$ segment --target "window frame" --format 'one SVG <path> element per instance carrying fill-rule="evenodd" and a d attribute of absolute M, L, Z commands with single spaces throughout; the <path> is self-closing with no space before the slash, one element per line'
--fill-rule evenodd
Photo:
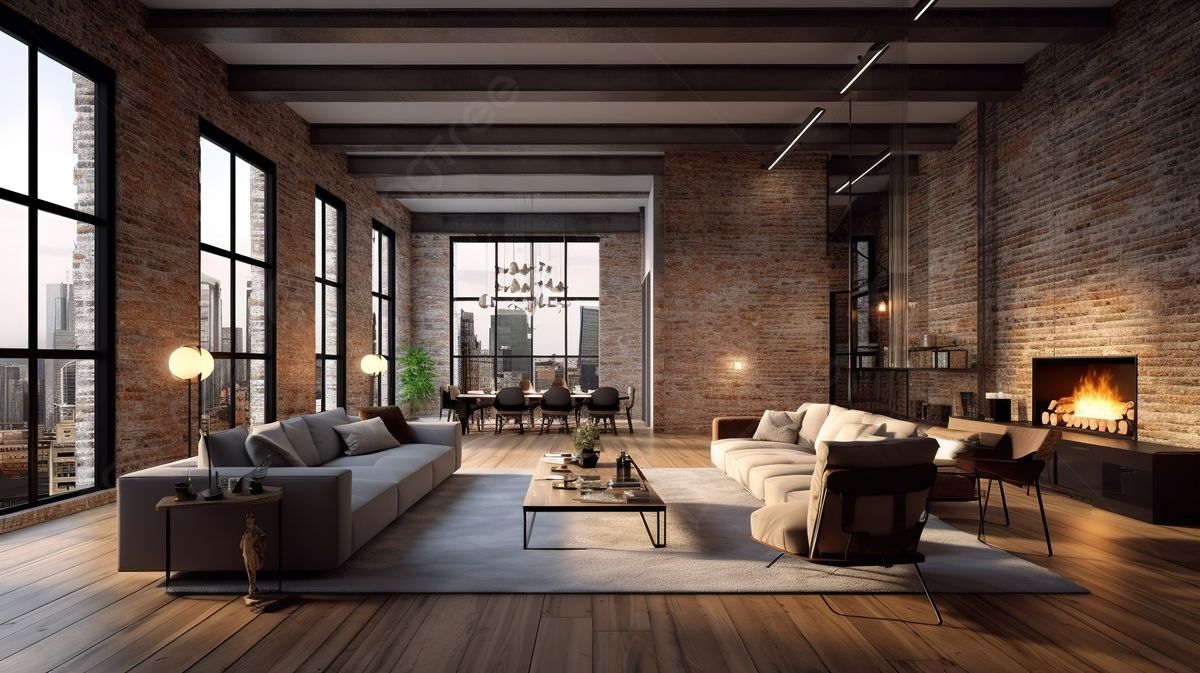
<path fill-rule="evenodd" d="M 326 265 L 327 257 L 324 253 L 324 246 L 321 247 L 321 275 L 314 274 L 314 288 L 319 285 L 323 288 L 334 287 L 336 291 L 337 311 L 337 323 L 335 327 L 337 342 L 337 353 L 332 355 L 327 353 L 327 328 L 323 315 L 314 317 L 320 320 L 321 336 L 321 350 L 315 353 L 316 361 L 324 363 L 335 361 L 338 366 L 336 383 L 337 387 L 335 404 L 330 407 L 322 392 L 323 405 L 317 412 L 346 406 L 346 321 L 345 317 L 346 303 L 346 283 L 345 279 L 347 214 L 346 203 L 318 185 L 315 190 L 315 200 L 320 201 L 326 206 L 333 206 L 339 219 L 336 236 L 338 247 L 336 261 L 338 267 L 336 281 L 328 281 Z M 322 232 L 326 231 L 325 210 L 324 206 L 321 210 L 322 224 Z M 322 290 L 321 297 L 322 312 L 324 310 L 327 293 Z M 324 387 L 324 364 L 319 382 Z M 318 326 L 314 319 L 314 329 Z"/>
<path fill-rule="evenodd" d="M 460 296 L 455 293 L 454 281 L 455 273 L 455 243 L 487 243 L 493 246 L 493 260 L 499 260 L 499 245 L 504 244 L 527 244 L 529 248 L 529 259 L 533 260 L 534 245 L 538 243 L 563 243 L 562 274 L 568 291 L 560 298 L 569 305 L 573 302 L 594 302 L 599 309 L 600 296 L 575 296 L 570 294 L 569 245 L 573 243 L 600 243 L 600 236 L 572 235 L 544 236 L 452 236 L 449 243 L 450 275 L 449 337 L 449 371 L 448 380 L 455 381 L 455 364 L 472 358 L 455 354 L 456 303 L 463 301 L 478 301 L 479 296 Z M 518 358 L 527 359 L 530 374 L 536 378 L 536 362 L 551 360 L 562 363 L 565 372 L 570 361 L 574 359 L 582 361 L 586 356 L 582 354 L 570 355 L 570 315 L 563 317 L 563 354 L 540 354 L 533 351 L 532 316 L 530 320 L 531 333 L 530 342 L 531 355 L 508 356 L 509 361 Z M 477 356 L 481 360 L 491 360 L 493 377 L 492 386 L 494 390 L 498 380 L 499 363 L 502 358 L 498 352 L 491 352 L 487 357 Z M 500 295 L 500 286 L 497 274 L 493 274 L 490 296 L 494 299 Z M 600 355 L 598 347 L 595 359 L 597 372 L 599 371 Z M 536 300 L 536 290 L 531 286 L 529 297 Z M 498 302 L 491 310 L 494 317 L 499 307 Z M 495 351 L 494 344 L 490 344 L 488 349 Z M 515 296 L 510 293 L 505 293 L 509 297 Z"/>
<path fill-rule="evenodd" d="M 382 335 L 382 322 L 375 327 L 374 339 L 378 349 L 377 353 L 383 356 L 388 365 L 388 390 L 383 391 L 383 377 L 377 375 L 372 385 L 372 403 L 377 406 L 395 405 L 396 378 L 396 331 L 395 280 L 396 258 L 395 231 L 377 220 L 372 219 L 372 234 L 379 237 L 379 247 L 372 262 L 379 270 L 379 282 L 375 283 L 373 278 L 371 293 L 373 310 L 375 300 L 388 301 L 387 315 L 381 318 L 387 320 L 389 338 L 385 344 Z M 386 269 L 383 264 L 385 244 L 388 251 L 387 258 L 390 263 Z M 383 274 L 386 270 L 387 276 L 386 293 Z"/>
<path fill-rule="evenodd" d="M 26 502 L 0 508 L 0 514 L 8 514 L 61 501 L 114 487 L 116 474 L 115 439 L 115 311 L 116 177 L 114 96 L 117 79 L 113 70 L 88 54 L 8 8 L 0 4 L 0 31 L 26 46 L 28 51 L 27 112 L 27 170 L 26 194 L 0 187 L 0 199 L 27 209 L 27 308 L 28 312 L 27 341 L 25 348 L 0 347 L 0 359 L 24 360 L 27 368 L 26 398 L 28 489 Z M 95 136 L 94 213 L 87 213 L 38 198 L 38 54 L 44 55 L 92 81 L 95 86 Z M 89 360 L 95 362 L 94 399 L 94 485 L 42 497 L 38 490 L 39 384 L 37 366 L 40 359 L 65 360 Z M 95 226 L 94 283 L 94 343 L 92 349 L 67 349 L 39 348 L 38 222 L 41 212 Z M 53 480 L 53 447 L 48 449 L 48 478 Z"/>
<path fill-rule="evenodd" d="M 200 118 L 198 138 L 208 140 L 230 154 L 230 210 L 229 215 L 230 249 L 226 250 L 200 241 L 200 224 L 198 219 L 197 226 L 199 247 L 196 267 L 198 276 L 204 253 L 228 259 L 231 285 L 236 283 L 236 264 L 241 263 L 264 269 L 266 286 L 265 293 L 266 309 L 264 353 L 240 352 L 236 349 L 232 336 L 236 327 L 237 304 L 235 296 L 231 293 L 229 313 L 231 334 L 231 351 L 210 350 L 215 361 L 228 360 L 230 369 L 229 385 L 232 393 L 236 392 L 238 362 L 264 361 L 264 424 L 276 420 L 276 187 L 276 164 L 209 121 Z M 264 261 L 237 252 L 236 183 L 236 162 L 239 158 L 263 172 L 265 176 L 264 193 Z M 229 394 L 229 412 L 230 427 L 237 427 L 237 394 Z M 201 417 L 203 395 L 197 394 L 197 423 Z M 199 338 L 199 301 L 197 307 L 197 334 Z M 245 341 L 249 343 L 249 324 Z M 198 181 L 200 167 L 198 162 L 197 169 Z"/>

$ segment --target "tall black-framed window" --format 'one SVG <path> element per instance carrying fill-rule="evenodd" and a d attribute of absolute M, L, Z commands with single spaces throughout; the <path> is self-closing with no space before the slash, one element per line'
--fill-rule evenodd
<path fill-rule="evenodd" d="M 265 423 L 275 419 L 275 164 L 203 119 L 200 124 L 200 184 L 199 345 L 213 353 L 215 364 L 213 373 L 201 383 L 198 403 L 201 428 L 211 432 L 232 427 Z"/>
<path fill-rule="evenodd" d="M 473 237 L 451 239 L 451 381 L 465 390 L 506 387 L 528 378 L 538 390 L 548 388 L 557 377 L 588 390 L 599 387 L 599 243 L 596 237 L 557 237 L 511 238 Z"/>
<path fill-rule="evenodd" d="M 395 276 L 394 272 L 395 234 L 393 230 L 377 221 L 372 222 L 372 302 L 374 323 L 373 338 L 373 352 L 383 356 L 388 364 L 387 370 L 376 377 L 372 393 L 372 404 L 377 405 L 395 405 Z"/>
<path fill-rule="evenodd" d="M 345 406 L 345 326 L 344 321 L 345 305 L 344 262 L 346 204 L 318 186 L 315 199 L 315 276 L 314 295 L 315 301 L 316 359 L 315 368 L 316 412 Z"/>
<path fill-rule="evenodd" d="M 115 480 L 113 374 L 114 316 L 115 176 L 113 98 L 115 75 L 108 67 L 0 5 L 0 86 L 7 98 L 0 112 L 0 247 L 0 449 L 0 514 L 114 486 Z"/>

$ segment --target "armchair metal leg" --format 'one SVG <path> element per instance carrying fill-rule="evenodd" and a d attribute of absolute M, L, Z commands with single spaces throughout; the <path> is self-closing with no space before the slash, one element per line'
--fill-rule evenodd
<path fill-rule="evenodd" d="M 785 555 L 782 551 L 771 561 L 767 564 L 766 568 L 770 568 L 779 560 Z"/>
<path fill-rule="evenodd" d="M 1001 496 L 1003 512 L 1005 519 L 1004 525 L 1009 527 L 1010 523 L 1009 512 L 1008 513 L 1006 498 L 1002 479 L 996 481 L 999 483 L 999 491 Z"/>
<path fill-rule="evenodd" d="M 630 435 L 634 434 L 633 433 L 631 414 L 631 412 L 627 407 L 626 411 L 627 423 Z"/>
<path fill-rule="evenodd" d="M 943 625 L 943 619 L 939 609 L 929 591 L 926 583 L 918 564 L 914 563 L 914 567 L 922 588 L 929 603 L 933 610 L 936 617 L 936 625 Z"/>
<path fill-rule="evenodd" d="M 1042 494 L 1040 487 L 1040 480 L 1034 482 L 1043 526 L 1047 549 L 1047 553 L 1048 557 L 1053 555 L 1049 530 L 1043 503 Z"/>

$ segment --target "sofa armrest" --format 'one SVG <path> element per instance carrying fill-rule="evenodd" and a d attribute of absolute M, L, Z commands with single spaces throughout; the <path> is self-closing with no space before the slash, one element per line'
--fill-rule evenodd
<path fill-rule="evenodd" d="M 456 422 L 439 422 L 423 421 L 421 422 L 410 422 L 409 425 L 418 443 L 449 446 L 454 448 L 456 457 L 455 466 L 456 470 L 460 468 L 462 463 L 462 432 L 461 425 Z"/>
<path fill-rule="evenodd" d="M 715 417 L 712 422 L 712 440 L 732 438 L 752 438 L 760 420 L 761 416 L 740 416 L 736 417 Z"/>
<path fill-rule="evenodd" d="M 351 470 L 333 467 L 270 468 L 265 484 L 283 487 L 284 569 L 299 570 L 325 570 L 339 567 L 351 554 Z M 194 492 L 207 486 L 207 469 L 165 465 L 125 475 L 118 479 L 118 571 L 153 571 L 164 569 L 165 514 L 154 509 L 159 499 L 173 494 L 175 482 L 190 481 Z M 235 571 L 244 568 L 238 544 L 245 525 L 243 507 L 183 509 L 172 515 L 172 569 L 184 571 Z M 277 511 L 275 504 L 252 508 L 259 526 L 267 535 L 267 557 L 264 568 L 275 568 Z M 222 478 L 242 476 L 254 468 L 232 467 L 219 469 Z"/>

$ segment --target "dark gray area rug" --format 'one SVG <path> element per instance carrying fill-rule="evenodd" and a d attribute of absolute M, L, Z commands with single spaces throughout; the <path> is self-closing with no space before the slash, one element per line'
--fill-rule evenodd
<path fill-rule="evenodd" d="M 287 592 L 313 593 L 920 593 L 912 566 L 887 568 L 830 568 L 786 557 L 769 569 L 764 567 L 776 554 L 749 539 L 749 516 L 763 504 L 716 468 L 662 468 L 644 470 L 668 505 L 667 548 L 654 549 L 638 514 L 625 513 L 540 513 L 534 528 L 530 545 L 550 547 L 586 547 L 578 550 L 526 550 L 522 548 L 522 502 L 531 476 L 527 470 L 460 470 L 333 572 L 287 578 L 284 588 Z M 922 567 L 932 591 L 942 593 L 1087 593 L 1081 586 L 1023 559 L 985 544 L 931 516 L 920 547 L 928 559 Z M 232 593 L 244 591 L 244 578 L 187 575 L 172 583 L 182 591 Z M 265 577 L 263 587 L 274 587 L 270 577 Z"/>

